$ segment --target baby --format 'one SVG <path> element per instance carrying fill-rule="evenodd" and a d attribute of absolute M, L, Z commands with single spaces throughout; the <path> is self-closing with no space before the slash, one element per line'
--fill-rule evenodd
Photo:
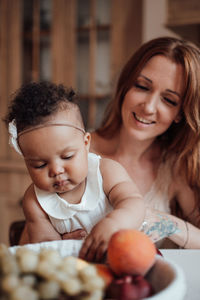
<path fill-rule="evenodd" d="M 23 205 L 29 242 L 34 243 L 45 241 L 60 240 L 64 234 L 82 228 L 88 233 L 79 255 L 88 260 L 94 260 L 98 261 L 102 258 L 106 251 L 109 239 L 113 233 L 123 228 L 132 228 L 139 229 L 143 221 L 145 212 L 143 200 L 135 185 L 123 167 L 118 163 L 110 159 L 106 159 L 89 152 L 91 135 L 85 131 L 81 114 L 78 106 L 74 103 L 75 93 L 61 85 L 45 82 L 25 84 L 16 94 L 11 104 L 5 121 L 8 126 L 11 144 L 24 158 L 32 183 L 24 195 Z"/>

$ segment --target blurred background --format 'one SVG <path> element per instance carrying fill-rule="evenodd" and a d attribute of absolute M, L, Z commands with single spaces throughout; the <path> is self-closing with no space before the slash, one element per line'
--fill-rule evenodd
<path fill-rule="evenodd" d="M 2 119 L 5 115 L 12 93 L 24 83 L 29 81 L 48 80 L 58 83 L 62 83 L 75 89 L 79 96 L 79 102 L 87 129 L 92 130 L 99 126 L 103 116 L 105 108 L 112 96 L 116 82 L 121 68 L 131 55 L 143 42 L 159 36 L 179 36 L 200 45 L 200 0 L 194 0 L 0 0 L 0 113 Z M 30 183 L 23 161 L 8 145 L 8 134 L 2 121 L 0 127 L 0 242 L 8 243 L 8 232 L 10 224 L 16 220 L 24 219 L 21 204 L 21 200 L 25 190 Z"/>

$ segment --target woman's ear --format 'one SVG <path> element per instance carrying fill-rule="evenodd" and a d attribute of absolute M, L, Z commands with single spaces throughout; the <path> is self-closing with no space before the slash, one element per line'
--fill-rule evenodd
<path fill-rule="evenodd" d="M 91 139 L 91 134 L 88 132 L 86 132 L 84 136 L 84 141 L 86 148 L 88 151 L 89 152 L 90 145 Z"/>
<path fill-rule="evenodd" d="M 182 119 L 181 114 L 178 114 L 174 120 L 175 123 L 179 123 L 181 120 Z"/>

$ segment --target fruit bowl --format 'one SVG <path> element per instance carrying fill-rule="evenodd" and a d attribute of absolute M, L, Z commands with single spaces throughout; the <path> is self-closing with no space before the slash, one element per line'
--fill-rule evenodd
<path fill-rule="evenodd" d="M 144 299 L 153 300 L 168 300 L 170 299 L 183 300 L 186 293 L 186 282 L 184 274 L 181 268 L 173 262 L 169 260 L 167 260 L 163 257 L 157 254 L 156 257 L 156 261 L 152 268 L 150 269 L 145 277 L 152 286 L 154 291 L 153 295 Z M 74 240 L 64 240 L 66 241 L 61 241 L 47 242 L 35 244 L 29 244 L 25 246 L 28 248 L 34 250 L 37 252 L 44 248 L 52 248 L 59 251 L 62 256 L 72 255 L 77 256 L 82 245 L 82 241 Z M 9 248 L 11 253 L 15 253 L 16 249 L 21 247 L 19 246 Z M 110 298 L 105 300 L 111 300 Z"/>
<path fill-rule="evenodd" d="M 173 299 L 180 300 L 184 299 L 184 297 L 186 293 L 186 281 L 184 273 L 182 269 L 177 265 L 173 262 L 166 259 L 158 255 L 157 255 L 155 264 L 152 268 L 148 273 L 146 277 L 147 279 L 151 284 L 155 292 L 153 296 L 147 298 L 145 299 L 152 300 L 166 300 Z"/>
<path fill-rule="evenodd" d="M 163 258 L 159 255 L 156 256 L 156 261 L 152 268 L 148 272 L 144 278 L 140 275 L 127 275 L 124 277 L 116 277 L 111 283 L 108 287 L 106 291 L 106 300 L 138 300 L 142 299 L 155 300 L 168 300 L 170 299 L 183 300 L 186 293 L 186 282 L 184 274 L 181 268 L 172 262 Z M 145 295 L 152 295 L 150 296 L 143 296 Z"/>

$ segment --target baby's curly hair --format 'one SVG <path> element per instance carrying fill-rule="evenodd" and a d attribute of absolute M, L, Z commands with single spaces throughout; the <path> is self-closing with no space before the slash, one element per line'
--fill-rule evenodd
<path fill-rule="evenodd" d="M 83 125 L 81 114 L 78 106 L 75 102 L 76 98 L 75 92 L 71 88 L 67 88 L 61 84 L 57 85 L 50 82 L 43 81 L 41 82 L 33 82 L 23 85 L 20 89 L 16 91 L 10 105 L 9 104 L 8 113 L 4 120 L 7 126 L 14 118 L 16 125 L 18 133 L 27 128 L 33 126 L 41 124 L 45 118 L 55 113 L 64 109 L 70 109 L 74 106 L 79 114 L 77 115 Z"/>

